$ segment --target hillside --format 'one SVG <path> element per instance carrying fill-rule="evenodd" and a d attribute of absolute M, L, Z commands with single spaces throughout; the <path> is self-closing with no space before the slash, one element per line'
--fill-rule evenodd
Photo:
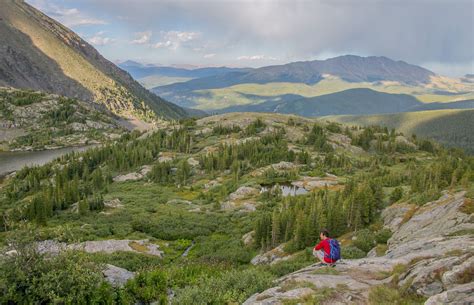
<path fill-rule="evenodd" d="M 226 108 L 219 110 L 221 112 L 270 112 L 293 114 L 310 117 L 318 116 L 342 114 L 368 114 L 387 113 L 404 112 L 411 111 L 417 107 L 423 106 L 423 104 L 415 98 L 409 95 L 403 94 L 392 94 L 374 91 L 370 89 L 361 88 L 359 89 L 351 89 L 335 93 L 309 98 L 302 98 L 295 96 L 287 96 L 279 100 L 271 101 L 253 105 L 245 105 Z"/>
<path fill-rule="evenodd" d="M 47 94 L 40 92 L 0 88 L 0 150 L 31 150 L 50 149 L 71 146 L 78 146 L 102 143 L 120 136 L 124 129 L 119 126 L 117 118 L 109 112 L 96 105 L 52 94 Z"/>
<path fill-rule="evenodd" d="M 147 119 L 156 115 L 165 118 L 178 118 L 186 116 L 186 111 L 162 99 L 146 90 L 127 73 L 104 58 L 90 45 L 73 32 L 21 0 L 4 0 L 0 12 L 0 35 L 2 39 L 2 45 L 0 49 L 0 86 L 28 89 L 39 90 L 85 101 L 102 104 L 115 113 L 124 116 L 136 116 Z"/>
<path fill-rule="evenodd" d="M 60 300 L 67 302 L 92 299 L 97 303 L 126 304 L 158 302 L 176 304 L 233 304 L 237 303 L 274 304 L 330 302 L 365 304 L 380 304 L 382 299 L 398 305 L 409 299 L 412 304 L 423 304 L 428 297 L 467 300 L 472 289 L 472 220 L 474 183 L 472 158 L 459 151 L 445 149 L 435 142 L 407 137 L 383 127 L 347 128 L 341 125 L 293 115 L 258 113 L 229 113 L 195 120 L 189 119 L 143 134 L 136 131 L 125 134 L 111 143 L 82 152 L 66 155 L 42 166 L 22 169 L 0 181 L 0 303 L 50 303 Z M 334 268 L 315 268 L 311 249 L 319 240 L 319 231 L 326 228 L 341 241 L 344 261 Z"/>
<path fill-rule="evenodd" d="M 437 102 L 442 103 L 473 99 L 473 83 L 468 81 L 468 78 L 454 79 L 437 75 L 423 68 L 398 61 L 394 61 L 384 57 L 363 57 L 347 55 L 320 61 L 290 63 L 285 65 L 264 67 L 245 72 L 240 71 L 189 80 L 179 80 L 168 82 L 171 84 L 155 87 L 152 91 L 170 100 L 179 105 L 210 111 L 220 111 L 225 108 L 244 105 L 255 105 L 269 102 L 294 100 L 293 96 L 301 98 L 310 98 L 353 89 L 365 88 L 391 94 L 405 94 L 413 96 L 425 103 Z M 164 78 L 164 82 L 170 81 Z M 444 107 L 449 108 L 449 104 Z"/>
<path fill-rule="evenodd" d="M 330 116 L 321 119 L 352 125 L 368 126 L 369 125 L 382 125 L 390 128 L 394 128 L 407 135 L 415 134 L 421 137 L 433 139 L 448 146 L 455 147 L 460 147 L 471 153 L 474 153 L 474 136 L 472 131 L 474 130 L 474 109 L 465 110 L 444 110 L 424 111 L 408 113 L 362 116 Z"/>
<path fill-rule="evenodd" d="M 303 62 L 296 62 L 283 65 L 271 66 L 264 67 L 247 71 L 233 71 L 238 73 L 230 73 L 189 81 L 183 84 L 176 84 L 155 88 L 159 92 L 165 92 L 169 91 L 180 92 L 201 89 L 210 89 L 219 88 L 246 83 L 254 83 L 261 84 L 275 82 L 286 82 L 295 83 L 314 84 L 322 80 L 324 75 L 327 74 L 338 77 L 349 82 L 359 82 L 392 81 L 409 84 L 429 83 L 430 77 L 435 75 L 433 72 L 417 66 L 408 64 L 402 61 L 394 61 L 385 57 L 363 57 L 351 55 L 347 55 L 324 60 L 319 60 Z"/>

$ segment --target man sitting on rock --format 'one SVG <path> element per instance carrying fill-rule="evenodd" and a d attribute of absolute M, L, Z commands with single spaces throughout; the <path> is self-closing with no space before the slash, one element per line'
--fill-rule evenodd
<path fill-rule="evenodd" d="M 329 233 L 326 229 L 322 229 L 320 233 L 320 237 L 321 241 L 314 247 L 313 251 L 313 255 L 319 259 L 321 266 L 335 266 L 336 261 L 340 259 L 340 247 L 338 241 L 329 237 Z"/>

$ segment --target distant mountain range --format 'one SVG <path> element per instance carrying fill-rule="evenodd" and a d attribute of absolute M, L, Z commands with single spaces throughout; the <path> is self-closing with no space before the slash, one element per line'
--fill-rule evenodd
<path fill-rule="evenodd" d="M 38 90 L 105 105 L 111 111 L 120 115 L 141 117 L 146 118 L 155 115 L 166 118 L 180 118 L 187 115 L 185 110 L 162 99 L 144 88 L 127 73 L 103 57 L 90 45 L 69 29 L 34 8 L 23 1 L 17 0 L 5 0 L 1 2 L 0 15 L 0 86 Z"/>
<path fill-rule="evenodd" d="M 154 75 L 172 77 L 195 78 L 212 77 L 210 76 L 222 75 L 231 72 L 247 72 L 253 69 L 249 68 L 240 68 L 218 67 L 211 67 L 191 69 L 172 67 L 149 65 L 142 64 L 134 61 L 128 60 L 117 65 L 132 75 L 136 79 L 138 79 Z"/>
<path fill-rule="evenodd" d="M 449 109 L 465 109 L 474 108 L 474 100 L 468 100 L 449 103 L 433 103 L 425 104 L 421 102 L 414 97 L 406 94 L 392 94 L 380 92 L 365 88 L 357 88 L 309 98 L 303 98 L 291 95 L 258 104 L 234 106 L 218 110 L 219 113 L 232 112 L 270 112 L 301 115 L 310 117 L 345 114 L 357 115 L 366 114 L 377 114 L 407 112 L 430 110 Z"/>
<path fill-rule="evenodd" d="M 368 114 L 402 112 L 441 109 L 471 108 L 474 97 L 474 84 L 469 76 L 457 80 L 444 77 L 424 68 L 401 61 L 397 61 L 381 56 L 364 57 L 352 55 L 345 55 L 329 59 L 291 63 L 254 69 L 210 68 L 189 70 L 170 67 L 152 67 L 133 62 L 122 63 L 122 67 L 137 77 L 145 76 L 140 80 L 150 88 L 154 83 L 162 85 L 150 89 L 155 93 L 181 106 L 205 110 L 211 113 L 246 111 L 292 113 L 307 116 L 313 116 L 345 114 Z M 454 101 L 464 101 L 459 103 L 445 103 Z M 425 103 L 432 103 L 428 107 Z"/>
<path fill-rule="evenodd" d="M 314 84 L 322 80 L 326 74 L 336 76 L 346 81 L 352 82 L 394 81 L 409 84 L 429 83 L 430 77 L 435 75 L 433 72 L 418 66 L 408 64 L 402 61 L 395 61 L 385 57 L 363 57 L 351 55 L 346 55 L 330 59 L 290 63 L 288 64 L 264 67 L 247 71 L 232 71 L 231 73 L 214 75 L 189 81 L 184 83 L 173 84 L 155 88 L 154 91 L 158 93 L 179 92 L 185 92 L 196 90 L 221 88 L 239 84 L 250 83 L 262 84 L 274 82 L 284 82 L 295 83 Z"/>

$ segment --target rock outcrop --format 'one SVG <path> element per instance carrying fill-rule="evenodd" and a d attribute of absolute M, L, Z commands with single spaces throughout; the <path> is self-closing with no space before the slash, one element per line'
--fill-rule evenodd
<path fill-rule="evenodd" d="M 151 243 L 147 240 L 108 240 L 90 241 L 80 242 L 82 243 L 67 244 L 63 242 L 59 242 L 52 240 L 46 240 L 37 243 L 37 249 L 39 253 L 57 254 L 61 251 L 68 250 L 81 250 L 90 253 L 102 252 L 107 253 L 112 253 L 121 251 L 128 252 L 132 252 L 146 254 L 161 257 L 163 256 L 163 252 L 159 250 L 159 246 L 155 244 Z"/>
<path fill-rule="evenodd" d="M 276 286 L 251 297 L 243 304 L 281 304 L 287 299 L 298 300 L 316 294 L 318 290 L 336 288 L 327 303 L 348 304 L 367 304 L 370 287 L 387 284 L 403 286 L 407 291 L 427 298 L 426 304 L 472 304 L 474 288 L 474 237 L 472 233 L 474 229 L 474 215 L 463 212 L 466 205 L 472 204 L 472 200 L 465 197 L 465 191 L 453 194 L 446 193 L 439 199 L 419 207 L 414 205 L 402 204 L 393 205 L 383 212 L 384 224 L 395 232 L 388 242 L 388 250 L 385 256 L 350 260 L 343 260 L 334 268 L 326 268 L 313 265 L 282 277 L 276 281 Z"/>

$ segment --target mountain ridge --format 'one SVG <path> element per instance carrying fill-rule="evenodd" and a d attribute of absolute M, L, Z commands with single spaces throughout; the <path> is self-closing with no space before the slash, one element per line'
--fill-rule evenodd
<path fill-rule="evenodd" d="M 186 116 L 185 110 L 164 100 L 145 89 L 127 73 L 103 57 L 98 51 L 72 31 L 39 11 L 23 1 L 7 0 L 2 3 L 2 9 L 0 13 L 0 30 L 3 40 L 3 45 L 0 51 L 3 59 L 0 63 L 0 85 L 24 89 L 41 90 L 50 93 L 54 93 L 91 102 L 102 103 L 110 110 L 117 114 L 139 116 L 143 118 L 148 118 L 155 115 L 165 118 L 178 118 Z"/>

